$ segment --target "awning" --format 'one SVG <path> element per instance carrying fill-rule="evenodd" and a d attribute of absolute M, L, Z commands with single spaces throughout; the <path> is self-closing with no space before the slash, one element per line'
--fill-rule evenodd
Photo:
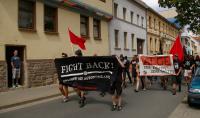
<path fill-rule="evenodd" d="M 109 21 L 111 20 L 113 16 L 112 15 L 107 13 L 103 11 L 98 9 L 86 4 L 81 2 L 77 0 L 61 0 L 61 5 L 63 5 L 63 6 L 68 8 L 76 12 L 78 12 L 85 15 L 92 16 L 102 19 L 108 20 Z"/>

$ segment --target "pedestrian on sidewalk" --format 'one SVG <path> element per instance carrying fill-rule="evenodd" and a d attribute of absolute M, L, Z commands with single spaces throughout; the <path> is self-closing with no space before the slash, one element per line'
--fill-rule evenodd
<path fill-rule="evenodd" d="M 200 58 L 198 54 L 195 58 L 195 72 L 197 68 L 199 65 L 200 67 Z"/>
<path fill-rule="evenodd" d="M 13 88 L 18 87 L 19 83 L 20 76 L 21 62 L 20 57 L 18 55 L 18 50 L 14 50 L 13 55 L 11 58 L 12 73 L 12 84 Z"/>
<path fill-rule="evenodd" d="M 183 61 L 184 67 L 184 71 L 185 69 L 184 73 L 184 77 L 187 85 L 189 85 L 191 80 L 192 73 L 192 69 L 194 66 L 194 61 L 193 63 L 190 59 L 190 57 L 191 56 L 187 55 L 185 57 L 184 63 Z"/>
<path fill-rule="evenodd" d="M 69 101 L 68 92 L 68 86 L 63 83 L 63 82 L 59 80 L 59 89 L 61 93 L 63 96 L 63 102 L 68 102 Z M 62 58 L 68 58 L 68 55 L 66 53 L 62 53 Z"/>
<path fill-rule="evenodd" d="M 122 81 L 123 75 L 123 68 L 125 67 L 123 63 L 117 56 L 115 56 L 117 59 L 119 63 L 119 68 L 115 71 L 117 72 L 113 74 L 115 75 L 112 77 L 114 77 L 111 82 L 111 88 L 110 93 L 112 96 L 112 106 L 111 110 L 113 111 L 118 110 L 118 111 L 122 110 L 122 95 L 121 97 L 122 92 L 122 88 L 123 84 L 122 85 L 123 79 Z"/>
<path fill-rule="evenodd" d="M 172 77 L 173 86 L 173 90 L 172 91 L 173 95 L 176 95 L 176 89 L 178 84 L 179 90 L 180 93 L 181 91 L 181 74 L 182 68 L 181 63 L 178 59 L 178 55 L 176 54 L 174 58 L 173 65 L 174 63 L 175 74 L 176 75 Z"/>

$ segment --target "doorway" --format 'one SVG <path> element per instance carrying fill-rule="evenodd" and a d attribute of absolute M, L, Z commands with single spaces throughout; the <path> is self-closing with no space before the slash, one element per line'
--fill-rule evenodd
<path fill-rule="evenodd" d="M 7 45 L 6 48 L 6 54 L 7 70 L 7 76 L 8 86 L 9 88 L 12 87 L 12 69 L 11 62 L 11 58 L 13 55 L 14 50 L 18 50 L 18 55 L 21 61 L 20 76 L 20 78 L 18 82 L 19 82 L 19 85 L 23 86 L 24 84 L 24 79 L 25 81 L 24 76 L 24 63 L 23 63 L 25 59 L 25 54 L 24 56 L 25 50 L 25 46 L 17 46 Z"/>
<path fill-rule="evenodd" d="M 137 54 L 143 54 L 143 52 L 144 40 L 140 39 L 137 39 Z"/>

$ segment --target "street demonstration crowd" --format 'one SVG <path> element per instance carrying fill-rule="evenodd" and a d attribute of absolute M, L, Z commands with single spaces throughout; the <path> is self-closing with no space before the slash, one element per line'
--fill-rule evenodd
<path fill-rule="evenodd" d="M 189 85 L 191 81 L 192 75 L 194 74 L 195 70 L 199 65 L 200 67 L 200 57 L 197 55 L 194 59 L 194 56 L 186 55 L 183 62 L 180 62 L 178 58 L 178 54 L 175 54 L 173 58 L 173 63 L 175 72 L 175 76 L 161 76 L 163 77 L 150 76 L 146 77 L 140 76 L 139 68 L 140 68 L 138 56 L 137 55 L 133 56 L 132 60 L 130 62 L 127 57 L 127 56 L 120 55 L 120 57 L 115 56 L 117 59 L 121 67 L 117 71 L 117 77 L 120 77 L 119 78 L 112 82 L 110 89 L 110 93 L 112 96 L 112 105 L 111 110 L 113 111 L 118 110 L 118 111 L 122 110 L 122 90 L 127 87 L 126 76 L 127 74 L 129 81 L 129 82 L 134 88 L 135 92 L 139 92 L 140 82 L 141 84 L 141 88 L 142 90 L 146 90 L 147 86 L 147 82 L 145 80 L 147 79 L 149 82 L 149 86 L 151 86 L 152 85 L 154 80 L 156 81 L 159 77 L 160 79 L 160 83 L 164 90 L 168 89 L 167 88 L 168 82 L 170 78 L 172 82 L 172 94 L 176 96 L 177 86 L 178 88 L 178 92 L 181 92 L 181 88 L 182 78 L 184 78 L 186 84 Z M 79 103 L 80 107 L 84 107 L 86 103 L 86 97 L 87 91 L 83 91 L 76 88 L 73 89 L 77 92 L 77 94 L 80 98 Z M 68 102 L 69 100 L 68 93 L 68 86 L 63 84 L 62 82 L 59 82 L 59 88 L 63 96 L 63 102 Z M 83 56 L 81 50 L 74 51 L 76 56 Z M 67 58 L 69 56 L 65 53 L 61 53 L 63 58 Z M 105 91 L 101 91 L 100 95 L 103 97 L 105 95 Z M 96 54 L 93 56 L 97 56 Z"/>

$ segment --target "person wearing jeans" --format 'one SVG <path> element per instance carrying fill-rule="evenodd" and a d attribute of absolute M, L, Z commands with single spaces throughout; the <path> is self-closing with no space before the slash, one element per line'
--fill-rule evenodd
<path fill-rule="evenodd" d="M 12 72 L 12 85 L 15 89 L 16 86 L 17 88 L 19 84 L 20 74 L 21 61 L 19 57 L 18 56 L 18 51 L 16 50 L 14 50 L 13 54 L 14 54 L 12 58 L 11 56 L 11 60 Z"/>

